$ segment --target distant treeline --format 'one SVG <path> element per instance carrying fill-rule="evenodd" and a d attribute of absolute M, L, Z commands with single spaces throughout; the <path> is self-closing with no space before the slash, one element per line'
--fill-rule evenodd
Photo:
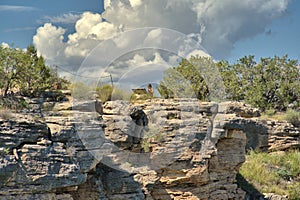
<path fill-rule="evenodd" d="M 204 101 L 214 100 L 220 98 L 237 101 L 243 101 L 263 110 L 273 109 L 283 111 L 289 108 L 299 108 L 300 104 L 300 71 L 298 61 L 290 59 L 286 55 L 282 57 L 275 56 L 272 58 L 261 58 L 257 63 L 253 56 L 246 56 L 240 59 L 235 63 L 231 64 L 224 60 L 216 62 L 207 57 L 193 56 L 188 59 L 183 59 L 178 66 L 166 70 L 163 78 L 157 88 L 162 98 L 190 97 L 194 97 Z M 43 57 L 38 55 L 35 46 L 31 45 L 25 50 L 0 46 L 0 95 L 4 97 L 16 92 L 24 96 L 39 96 L 43 91 L 67 87 L 69 83 L 66 79 L 60 78 L 56 72 L 46 65 Z M 112 91 L 112 89 L 100 89 L 97 93 L 105 93 L 107 97 L 107 91 Z"/>
<path fill-rule="evenodd" d="M 243 101 L 263 110 L 273 109 L 281 111 L 291 108 L 299 108 L 300 102 L 300 70 L 298 61 L 290 59 L 286 55 L 282 57 L 276 56 L 272 58 L 261 58 L 259 62 L 255 61 L 254 56 L 246 56 L 240 59 L 236 63 L 232 64 L 227 61 L 223 61 L 215 62 L 210 58 L 205 57 L 193 56 L 189 59 L 183 59 L 179 65 L 165 71 L 165 75 L 158 88 L 161 96 L 166 98 L 179 97 L 193 93 L 196 98 L 203 100 L 210 100 L 212 90 L 222 93 L 221 86 L 223 85 L 225 89 L 225 99 L 239 101 Z M 221 75 L 222 80 L 218 79 Z"/>

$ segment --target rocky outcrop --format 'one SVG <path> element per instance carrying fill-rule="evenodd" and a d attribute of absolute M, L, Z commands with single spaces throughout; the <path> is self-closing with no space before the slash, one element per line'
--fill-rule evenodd
<path fill-rule="evenodd" d="M 80 169 L 76 160 L 67 150 L 64 143 L 61 141 L 51 141 L 51 133 L 45 123 L 34 121 L 28 115 L 25 119 L 20 117 L 15 120 L 1 120 L 1 139 L 2 157 L 0 165 L 0 185 L 2 186 L 0 190 L 0 199 L 28 199 L 32 198 L 43 199 L 50 199 L 56 195 L 55 193 L 63 188 L 75 188 L 86 181 L 86 174 L 80 172 Z M 46 194 L 32 195 L 32 193 L 48 193 Z"/>
<path fill-rule="evenodd" d="M 220 128 L 214 131 L 219 137 L 214 138 L 218 141 L 205 147 L 205 140 L 212 139 L 207 137 L 209 133 L 209 129 L 213 126 L 210 121 L 212 115 L 211 108 L 216 104 L 210 103 L 200 103 L 196 101 L 188 99 L 181 99 L 172 101 L 164 100 L 148 101 L 139 105 L 144 111 L 148 117 L 149 122 L 148 127 L 145 127 L 144 140 L 142 144 L 132 147 L 129 136 L 131 124 L 126 113 L 121 112 L 132 109 L 126 105 L 120 106 L 114 102 L 110 102 L 104 106 L 104 114 L 103 118 L 107 126 L 104 134 L 110 138 L 119 131 L 124 130 L 128 130 L 124 137 L 113 141 L 122 151 L 118 156 L 118 162 L 123 163 L 127 162 L 129 166 L 113 166 L 113 168 L 121 168 L 124 170 L 130 171 L 134 174 L 133 179 L 140 184 L 146 199 L 241 199 L 245 193 L 237 187 L 235 177 L 240 165 L 245 161 L 245 151 L 246 137 L 242 130 L 234 129 L 223 129 L 223 125 L 230 122 L 232 114 L 223 116 L 219 120 L 220 123 L 214 126 Z M 126 123 L 118 128 L 114 123 L 109 123 L 113 119 Z M 125 153 L 123 154 L 123 150 L 129 150 L 134 153 L 130 154 L 130 159 Z M 120 197 L 109 196 L 109 199 L 120 199 Z M 137 192 L 136 198 L 140 199 L 140 192 Z M 130 191 L 124 191 L 123 195 L 130 193 Z M 115 159 L 109 156 L 111 161 Z"/>
<path fill-rule="evenodd" d="M 192 99 L 175 99 L 171 100 L 153 99 L 136 105 L 132 105 L 124 101 L 116 101 L 108 102 L 104 105 L 92 101 L 79 103 L 70 108 L 70 103 L 64 102 L 53 106 L 54 111 L 43 112 L 44 119 L 39 119 L 24 114 L 11 119 L 0 119 L 1 136 L 0 141 L 0 199 L 63 199 L 67 200 L 96 199 L 223 199 L 243 199 L 245 193 L 237 186 L 236 175 L 241 165 L 245 160 L 245 146 L 270 148 L 268 136 L 269 132 L 268 125 L 248 118 L 252 116 L 256 116 L 258 112 L 248 109 L 244 112 L 241 106 L 238 111 L 228 104 L 202 103 Z"/>
<path fill-rule="evenodd" d="M 269 121 L 265 122 L 268 128 L 268 150 L 271 151 L 281 151 L 295 149 L 300 149 L 300 129 L 296 127 L 291 124 L 284 121 Z"/>
<path fill-rule="evenodd" d="M 270 151 L 268 152 L 276 151 L 280 151 L 296 149 L 300 149 L 300 129 L 292 124 L 285 121 L 273 120 L 269 119 L 269 120 L 259 118 L 260 114 L 258 110 L 246 104 L 239 102 L 228 102 L 227 106 L 226 113 L 230 113 L 235 114 L 236 118 L 226 125 L 226 128 L 236 128 L 242 130 L 246 133 L 247 139 L 246 150 L 254 149 L 260 151 Z"/>
<path fill-rule="evenodd" d="M 226 114 L 227 113 L 231 113 L 236 115 L 240 117 L 249 118 L 258 117 L 260 116 L 260 112 L 259 109 L 255 108 L 248 104 L 246 104 L 242 102 L 227 102 Z"/>

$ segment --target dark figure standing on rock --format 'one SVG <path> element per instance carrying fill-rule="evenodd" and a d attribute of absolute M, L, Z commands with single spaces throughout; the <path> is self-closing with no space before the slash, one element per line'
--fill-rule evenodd
<path fill-rule="evenodd" d="M 148 93 L 149 93 L 152 98 L 154 94 L 154 92 L 153 88 L 151 84 L 148 84 Z"/>

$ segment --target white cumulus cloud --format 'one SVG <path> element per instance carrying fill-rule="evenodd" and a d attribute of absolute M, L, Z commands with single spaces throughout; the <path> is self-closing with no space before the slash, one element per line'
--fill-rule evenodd
<path fill-rule="evenodd" d="M 66 30 L 60 27 L 56 27 L 54 26 L 50 23 L 46 23 L 43 27 L 38 28 L 36 34 L 33 38 L 33 41 L 36 46 L 37 49 L 39 54 L 43 55 L 45 59 L 46 59 L 50 62 L 54 60 L 63 56 L 63 52 L 66 46 L 66 45 L 63 41 L 64 37 L 63 36 Z"/>
<path fill-rule="evenodd" d="M 224 1 L 216 0 L 111 0 L 105 0 L 105 10 L 102 14 L 86 12 L 82 14 L 76 22 L 75 27 L 75 32 L 68 35 L 64 35 L 66 30 L 48 23 L 38 29 L 33 41 L 37 48 L 39 53 L 45 57 L 48 63 L 64 66 L 73 66 L 74 69 L 80 66 L 82 61 L 91 51 L 95 47 L 101 42 L 115 37 L 120 33 L 138 28 L 149 27 L 159 27 L 171 29 L 188 35 L 188 38 L 201 45 L 207 50 L 203 55 L 209 54 L 218 59 L 225 59 L 230 53 L 237 41 L 253 37 L 264 32 L 274 19 L 278 18 L 284 15 L 290 0 L 228 0 Z M 124 38 L 116 38 L 112 44 L 107 43 L 107 48 L 99 57 L 109 54 L 111 47 L 124 49 L 128 46 L 137 43 L 141 43 L 155 46 L 176 45 L 176 41 L 170 41 L 166 35 L 161 33 L 161 29 L 157 28 L 145 34 L 141 28 L 140 33 Z M 190 41 L 186 41 L 184 45 L 180 46 L 178 54 L 187 55 L 191 53 L 190 45 Z M 194 49 L 193 53 L 202 53 L 198 49 Z M 143 63 L 143 59 L 136 57 L 137 60 Z M 168 60 L 163 55 L 161 59 Z M 55 17 L 51 20 L 55 21 Z"/>

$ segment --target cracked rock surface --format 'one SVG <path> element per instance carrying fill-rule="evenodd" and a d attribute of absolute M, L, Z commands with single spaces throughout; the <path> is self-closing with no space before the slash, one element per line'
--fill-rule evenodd
<path fill-rule="evenodd" d="M 108 102 L 103 105 L 96 104 L 92 101 L 80 103 L 71 109 L 68 103 L 56 103 L 54 111 L 43 112 L 43 119 L 34 119 L 30 114 L 17 114 L 11 119 L 0 119 L 0 200 L 13 199 L 27 200 L 32 199 L 52 200 L 119 199 L 221 199 L 243 199 L 245 194 L 236 184 L 236 175 L 245 158 L 246 148 L 257 148 L 270 150 L 277 148 L 288 148 L 299 144 L 299 133 L 295 128 L 285 124 L 262 123 L 255 118 L 258 114 L 256 110 L 246 107 L 244 111 L 240 104 L 237 109 L 230 103 L 221 105 L 223 111 L 215 112 L 216 103 L 199 102 L 193 99 L 174 99 L 170 100 L 152 99 L 136 105 L 123 101 Z M 289 129 L 291 139 L 282 139 L 280 134 Z M 278 145 L 280 139 L 285 142 L 282 146 Z M 134 109 L 137 114 L 132 113 Z"/>

